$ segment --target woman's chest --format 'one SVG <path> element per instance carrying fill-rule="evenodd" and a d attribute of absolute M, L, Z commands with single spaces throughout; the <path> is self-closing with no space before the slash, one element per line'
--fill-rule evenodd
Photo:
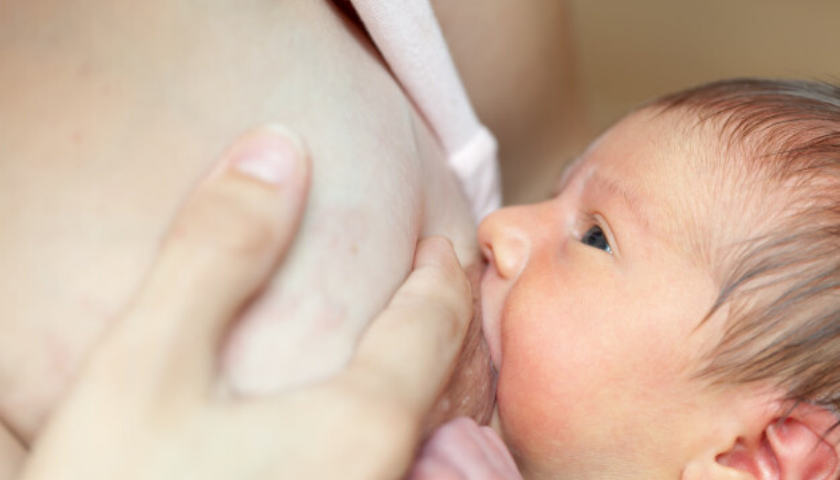
<path fill-rule="evenodd" d="M 0 214 L 5 225 L 0 247 L 0 416 L 26 441 L 31 440 L 103 329 L 118 316 L 153 258 L 168 225 L 189 190 L 209 168 L 226 143 L 249 128 L 267 122 L 282 122 L 303 134 L 313 156 L 313 187 L 308 211 L 293 255 L 283 270 L 284 282 L 299 289 L 324 289 L 332 300 L 346 304 L 348 317 L 369 318 L 391 294 L 410 267 L 416 240 L 423 233 L 442 233 L 461 238 L 465 254 L 474 255 L 473 230 L 466 203 L 448 173 L 428 131 L 376 57 L 337 16 L 292 1 L 290 10 L 264 14 L 233 12 L 227 17 L 166 14 L 140 9 L 133 20 L 116 10 L 90 17 L 89 29 L 52 28 L 52 38 L 34 27 L 32 39 L 19 32 L 0 46 L 1 64 L 9 66 L 0 77 Z M 426 209 L 431 194 L 437 207 Z"/>

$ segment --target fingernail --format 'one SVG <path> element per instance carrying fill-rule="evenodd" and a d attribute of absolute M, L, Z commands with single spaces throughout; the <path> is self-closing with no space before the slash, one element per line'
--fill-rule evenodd
<path fill-rule="evenodd" d="M 259 129 L 234 146 L 231 152 L 230 167 L 239 173 L 272 186 L 280 185 L 293 174 L 297 161 L 297 157 L 301 155 L 301 149 L 291 133 L 281 126 L 271 125 Z"/>

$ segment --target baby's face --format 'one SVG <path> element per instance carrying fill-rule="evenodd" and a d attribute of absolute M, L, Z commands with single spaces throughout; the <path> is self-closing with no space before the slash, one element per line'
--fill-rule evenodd
<path fill-rule="evenodd" d="M 709 344 L 715 342 L 717 327 L 696 328 L 716 298 L 717 290 L 707 268 L 686 248 L 698 212 L 689 213 L 703 191 L 695 177 L 699 147 L 679 137 L 669 120 L 643 111 L 628 117 L 604 135 L 564 176 L 556 197 L 543 203 L 502 209 L 488 217 L 480 227 L 479 238 L 490 265 L 482 281 L 484 326 L 493 361 L 499 371 L 498 411 L 505 440 L 516 454 L 526 478 L 539 478 L 560 473 L 564 479 L 594 477 L 663 465 L 662 457 L 679 454 L 686 444 L 677 433 L 690 433 L 707 390 L 692 376 Z"/>

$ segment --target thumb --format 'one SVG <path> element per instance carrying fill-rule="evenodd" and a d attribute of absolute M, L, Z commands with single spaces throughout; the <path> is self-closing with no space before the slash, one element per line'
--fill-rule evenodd
<path fill-rule="evenodd" d="M 126 340 L 116 351 L 132 352 L 145 358 L 146 372 L 154 375 L 155 364 L 180 384 L 211 381 L 215 373 L 213 359 L 221 336 L 227 324 L 262 285 L 292 242 L 302 213 L 309 182 L 309 163 L 301 144 L 290 132 L 278 127 L 266 127 L 245 135 L 227 150 L 214 170 L 191 194 L 172 225 L 156 261 L 130 310 L 116 328 L 114 341 Z"/>

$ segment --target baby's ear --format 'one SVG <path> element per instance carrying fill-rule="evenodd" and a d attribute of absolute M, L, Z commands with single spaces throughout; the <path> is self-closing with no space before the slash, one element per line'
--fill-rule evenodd
<path fill-rule="evenodd" d="M 786 417 L 769 419 L 759 428 L 738 438 L 729 450 L 718 455 L 713 464 L 706 463 L 699 473 L 707 480 L 834 480 L 840 472 L 840 432 L 834 428 L 839 418 L 826 408 L 800 403 Z"/>

